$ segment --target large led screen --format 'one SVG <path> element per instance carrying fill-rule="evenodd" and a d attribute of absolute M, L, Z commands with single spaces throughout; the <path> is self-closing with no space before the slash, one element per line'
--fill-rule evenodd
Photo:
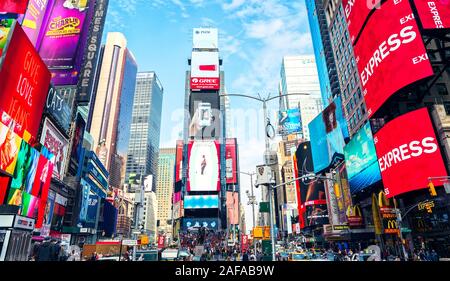
<path fill-rule="evenodd" d="M 226 166 L 226 183 L 229 184 L 237 184 L 237 146 L 236 139 L 234 138 L 232 139 L 226 139 L 226 148 L 225 152 L 226 154 L 225 158 Z"/>
<path fill-rule="evenodd" d="M 175 182 L 177 182 L 182 180 L 182 168 L 183 150 L 183 142 L 182 140 L 178 140 L 176 144 L 176 154 L 175 173 Z"/>
<path fill-rule="evenodd" d="M 345 139 L 349 137 L 347 124 L 342 111 L 342 106 L 341 99 L 339 96 L 314 119 L 308 125 L 310 133 L 311 145 L 313 159 L 314 171 L 316 173 L 325 169 L 338 159 L 343 158 L 345 142 Z"/>
<path fill-rule="evenodd" d="M 54 166 L 52 174 L 57 179 L 62 180 L 63 178 L 68 156 L 67 157 L 68 151 L 69 141 L 59 132 L 49 119 L 45 119 L 40 140 L 43 145 L 48 148 L 50 152 L 54 155 Z"/>
<path fill-rule="evenodd" d="M 381 176 L 378 164 L 376 152 L 372 133 L 370 123 L 367 123 L 364 127 L 359 130 L 353 137 L 351 141 L 345 146 L 344 151 L 345 160 L 349 181 L 351 193 L 355 194 L 365 188 L 381 180 Z"/>
<path fill-rule="evenodd" d="M 429 114 L 426 108 L 422 108 L 403 115 L 386 124 L 382 129 L 375 134 L 374 140 L 386 196 L 388 198 L 407 192 L 428 187 L 428 177 L 446 177 L 447 173 Z M 442 181 L 432 180 L 436 186 L 442 185 Z"/>
<path fill-rule="evenodd" d="M 6 52 L 6 56 L 1 67 L 0 74 L 0 111 L 5 111 L 16 123 L 15 131 L 21 138 L 26 129 L 34 138 L 37 135 L 46 98 L 50 82 L 50 73 L 47 68 L 22 29 L 20 25 L 15 24 L 11 40 L 4 51 Z"/>
<path fill-rule="evenodd" d="M 0 58 L 2 55 L 3 49 L 4 49 L 8 40 L 8 36 L 10 32 L 12 26 L 15 21 L 12 19 L 0 19 Z"/>
<path fill-rule="evenodd" d="M 287 135 L 295 133 L 301 133 L 302 131 L 302 123 L 301 118 L 300 109 L 296 108 L 295 109 L 291 109 L 284 111 L 279 111 L 278 116 L 278 133 L 282 135 Z"/>
<path fill-rule="evenodd" d="M 450 0 L 437 0 L 433 1 L 429 0 L 414 0 L 417 11 L 419 15 L 420 21 L 424 29 L 445 29 L 450 28 Z"/>
<path fill-rule="evenodd" d="M 370 13 L 374 8 L 379 8 L 381 0 L 343 0 L 342 4 L 344 11 L 350 36 L 352 43 L 354 43 L 357 36 L 363 27 L 363 25 Z"/>
<path fill-rule="evenodd" d="M 219 164 L 220 152 L 220 147 L 218 142 L 212 141 L 191 141 L 188 146 L 188 173 L 187 190 L 188 192 L 197 191 L 220 191 L 220 168 Z"/>
<path fill-rule="evenodd" d="M 202 227 L 214 230 L 218 230 L 218 219 L 216 218 L 184 218 L 183 221 L 183 228 L 185 229 L 194 228 L 198 228 Z"/>
<path fill-rule="evenodd" d="M 4 124 L 0 122 L 0 170 L 12 175 L 14 171 L 21 143 L 21 139 L 18 135 L 14 133 L 13 128 L 9 127 Z"/>
<path fill-rule="evenodd" d="M 0 13 L 6 13 L 23 14 L 25 13 L 27 6 L 28 0 L 4 0 L 0 1 Z"/>
<path fill-rule="evenodd" d="M 406 86 L 419 80 L 434 74 L 429 60 L 415 19 L 408 0 L 389 0 L 382 5 L 370 18 L 359 39 L 354 48 L 355 55 L 362 85 L 364 97 L 366 104 L 368 116 L 371 117 L 386 101 L 391 96 Z"/>
<path fill-rule="evenodd" d="M 189 195 L 184 197 L 184 209 L 211 209 L 218 208 L 219 206 L 219 197 L 216 195 L 193 195 L 189 196 Z"/>
<path fill-rule="evenodd" d="M 217 49 L 218 47 L 218 29 L 214 28 L 194 28 L 193 31 L 193 49 Z"/>
<path fill-rule="evenodd" d="M 22 22 L 22 27 L 30 40 L 34 46 L 38 49 L 43 36 L 43 32 L 45 28 L 46 22 L 50 14 L 51 8 L 55 0 L 30 0 L 24 18 Z"/>
<path fill-rule="evenodd" d="M 227 192 L 226 196 L 227 216 L 228 223 L 233 224 L 239 224 L 239 196 L 238 192 Z"/>
<path fill-rule="evenodd" d="M 196 139 L 218 139 L 220 136 L 221 120 L 219 95 L 205 92 L 193 92 L 190 96 L 190 116 L 191 118 L 189 126 L 189 137 Z"/>
<path fill-rule="evenodd" d="M 219 58 L 219 52 L 192 52 L 191 69 L 191 82 L 190 84 L 191 90 L 220 90 Z"/>
<path fill-rule="evenodd" d="M 72 110 L 75 98 L 77 88 L 74 86 L 65 86 L 63 87 L 50 87 L 47 97 L 45 108 L 46 112 L 52 117 L 63 130 L 67 135 L 70 129 L 71 121 Z"/>

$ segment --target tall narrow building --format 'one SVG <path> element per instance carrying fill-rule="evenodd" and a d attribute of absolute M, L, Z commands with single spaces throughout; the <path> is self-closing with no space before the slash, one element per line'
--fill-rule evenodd
<path fill-rule="evenodd" d="M 163 95 L 164 89 L 155 72 L 150 71 L 148 72 L 141 72 L 137 73 L 135 92 L 131 122 L 130 139 L 128 149 L 126 169 L 126 179 L 132 173 L 145 175 L 153 175 L 152 189 L 155 191 L 158 174 L 158 160 L 160 136 L 162 105 Z"/>
<path fill-rule="evenodd" d="M 171 225 L 168 225 L 167 221 L 172 219 L 171 208 L 172 198 L 174 183 L 174 173 L 176 148 L 161 148 L 159 153 L 158 172 L 157 192 L 156 192 L 158 204 L 157 215 L 157 219 L 159 222 L 159 226 L 158 230 L 165 233 L 171 233 Z"/>
<path fill-rule="evenodd" d="M 127 123 L 131 118 L 131 109 L 134 97 L 134 88 L 137 71 L 137 65 L 133 55 L 127 48 L 127 41 L 124 34 L 115 32 L 113 33 L 108 33 L 106 43 L 102 48 L 100 56 L 98 78 L 95 85 L 90 114 L 90 132 L 94 139 L 96 153 L 102 163 L 110 173 L 110 185 L 117 188 L 121 187 L 124 180 L 122 176 L 129 137 L 129 127 Z"/>

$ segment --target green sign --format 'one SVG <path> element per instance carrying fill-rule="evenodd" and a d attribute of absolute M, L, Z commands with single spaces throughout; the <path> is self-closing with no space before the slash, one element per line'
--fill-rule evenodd
<path fill-rule="evenodd" d="M 262 242 L 262 246 L 263 254 L 266 255 L 270 255 L 271 257 L 272 253 L 272 245 L 271 240 L 263 240 Z"/>
<path fill-rule="evenodd" d="M 270 211 L 270 209 L 269 202 L 260 202 L 260 208 L 259 212 L 264 213 L 269 213 Z"/>

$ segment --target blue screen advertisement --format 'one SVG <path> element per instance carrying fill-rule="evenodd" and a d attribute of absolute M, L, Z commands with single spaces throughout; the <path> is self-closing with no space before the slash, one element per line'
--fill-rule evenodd
<path fill-rule="evenodd" d="M 347 124 L 342 111 L 342 104 L 341 99 L 339 96 L 314 119 L 308 125 L 310 133 L 311 146 L 314 166 L 314 172 L 316 173 L 320 172 L 330 166 L 335 161 L 343 158 L 345 142 L 345 139 L 349 138 L 349 134 Z"/>
<path fill-rule="evenodd" d="M 185 229 L 194 228 L 205 227 L 209 229 L 212 229 L 217 230 L 218 228 L 218 219 L 216 218 L 184 218 L 183 221 L 183 228 Z"/>
<path fill-rule="evenodd" d="M 381 180 L 381 174 L 379 169 L 377 157 L 372 133 L 370 123 L 368 123 L 355 134 L 350 142 L 344 147 L 344 153 L 351 193 L 354 194 L 371 185 Z"/>
<path fill-rule="evenodd" d="M 298 133 L 302 132 L 302 126 L 300 110 L 297 108 L 293 109 L 290 109 L 286 111 L 279 111 L 278 114 L 278 133 L 281 135 L 286 135 L 294 133 Z"/>
<path fill-rule="evenodd" d="M 219 199 L 217 195 L 196 195 L 194 196 L 185 196 L 184 199 L 184 209 L 205 209 L 218 208 L 219 206 Z"/>

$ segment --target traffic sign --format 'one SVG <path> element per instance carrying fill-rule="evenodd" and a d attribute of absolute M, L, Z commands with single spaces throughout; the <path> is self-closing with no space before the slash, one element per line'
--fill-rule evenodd
<path fill-rule="evenodd" d="M 122 245 L 131 246 L 136 246 L 138 245 L 137 240 L 123 240 L 122 243 Z"/>

